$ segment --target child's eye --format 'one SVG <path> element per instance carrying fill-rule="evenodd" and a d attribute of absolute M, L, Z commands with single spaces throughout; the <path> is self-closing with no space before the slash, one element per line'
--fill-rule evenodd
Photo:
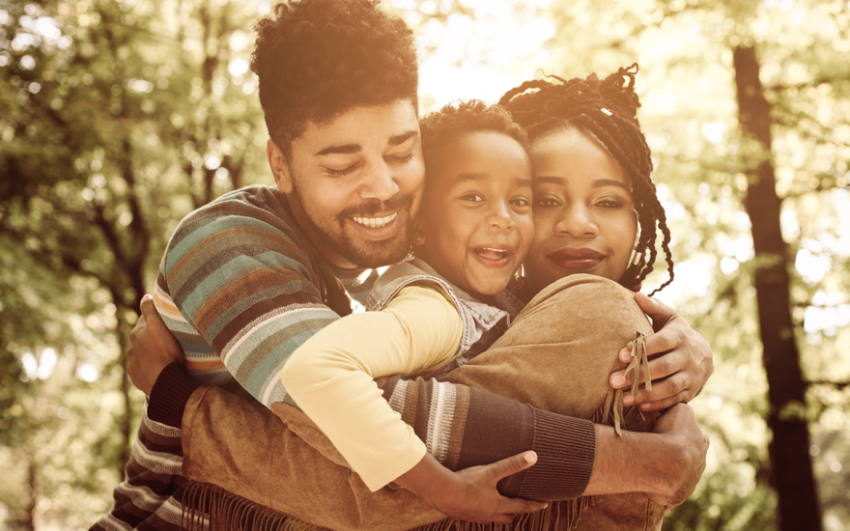
<path fill-rule="evenodd" d="M 466 201 L 473 202 L 483 202 L 484 200 L 483 196 L 479 194 L 475 193 L 471 193 L 463 196 L 459 199 Z"/>
<path fill-rule="evenodd" d="M 526 207 L 530 206 L 530 203 L 528 199 L 524 197 L 519 197 L 511 200 L 510 203 L 511 205 L 519 207 Z"/>

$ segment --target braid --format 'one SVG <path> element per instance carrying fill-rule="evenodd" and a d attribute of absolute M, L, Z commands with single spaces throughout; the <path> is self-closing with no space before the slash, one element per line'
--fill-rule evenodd
<path fill-rule="evenodd" d="M 594 73 L 584 79 L 576 78 L 567 80 L 547 75 L 547 79 L 527 81 L 506 93 L 498 102 L 509 110 L 517 123 L 525 127 L 532 141 L 550 132 L 565 128 L 577 128 L 599 141 L 627 172 L 631 179 L 640 232 L 636 250 L 639 261 L 629 266 L 619 282 L 628 287 L 642 282 L 653 269 L 658 253 L 656 245 L 658 231 L 662 234 L 661 246 L 668 266 L 668 278 L 653 294 L 673 281 L 673 260 L 669 245 L 671 238 L 664 210 L 658 198 L 656 188 L 651 176 L 653 169 L 650 150 L 637 118 L 637 111 L 641 104 L 634 88 L 638 66 L 635 62 L 600 81 Z"/>

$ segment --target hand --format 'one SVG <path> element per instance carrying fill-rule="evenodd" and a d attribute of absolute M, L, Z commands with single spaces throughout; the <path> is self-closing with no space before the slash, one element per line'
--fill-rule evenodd
<path fill-rule="evenodd" d="M 646 494 L 651 500 L 665 506 L 666 511 L 683 503 L 694 490 L 705 468 L 705 459 L 710 442 L 707 436 L 699 427 L 694 417 L 692 409 L 686 404 L 679 404 L 672 407 L 658 418 L 651 433 L 665 436 L 672 447 L 665 447 L 665 458 L 656 460 L 654 464 L 661 479 L 661 490 Z"/>
<path fill-rule="evenodd" d="M 702 335 L 691 327 L 675 310 L 638 292 L 634 297 L 641 309 L 652 318 L 656 333 L 646 339 L 647 355 L 664 354 L 648 361 L 652 379 L 652 391 L 641 388 L 636 396 L 626 393 L 623 400 L 626 407 L 640 404 L 640 409 L 646 411 L 662 410 L 681 402 L 689 402 L 698 394 L 713 371 L 713 354 L 709 345 Z M 609 381 L 611 386 L 616 389 L 631 386 L 632 374 L 626 375 L 623 370 L 612 373 Z M 619 354 L 620 360 L 627 364 L 631 359 L 631 354 L 628 348 L 623 348 Z M 639 382 L 643 382 L 642 373 Z"/>
<path fill-rule="evenodd" d="M 494 522 L 504 524 L 511 523 L 516 514 L 535 512 L 547 507 L 548 503 L 503 497 L 498 491 L 495 485 L 503 478 L 526 469 L 536 463 L 537 455 L 533 452 L 526 452 L 491 464 L 472 467 L 456 472 L 450 471 L 428 454 L 411 470 L 397 479 L 395 483 L 417 494 L 434 507 L 454 519 L 480 523 Z"/>
<path fill-rule="evenodd" d="M 127 371 L 133 384 L 144 393 L 149 396 L 157 379 L 164 368 L 175 361 L 183 363 L 184 355 L 181 347 L 159 316 L 154 306 L 153 299 L 148 295 L 144 295 L 141 304 L 141 315 L 130 334 L 131 347 L 128 352 Z"/>

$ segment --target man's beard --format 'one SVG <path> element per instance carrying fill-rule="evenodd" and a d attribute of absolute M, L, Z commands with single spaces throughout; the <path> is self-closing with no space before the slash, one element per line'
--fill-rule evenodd
<path fill-rule="evenodd" d="M 410 210 L 413 201 L 413 195 L 397 194 L 386 201 L 369 199 L 358 205 L 344 209 L 333 221 L 339 225 L 339 233 L 335 235 L 316 223 L 295 186 L 293 186 L 292 194 L 297 198 L 305 215 L 305 221 L 310 224 L 313 233 L 323 244 L 349 261 L 363 268 L 373 268 L 392 264 L 401 261 L 409 254 L 413 223 Z M 397 221 L 403 224 L 395 235 L 380 241 L 367 241 L 357 244 L 345 233 L 345 219 L 355 216 L 373 217 L 377 212 L 398 211 Z"/>

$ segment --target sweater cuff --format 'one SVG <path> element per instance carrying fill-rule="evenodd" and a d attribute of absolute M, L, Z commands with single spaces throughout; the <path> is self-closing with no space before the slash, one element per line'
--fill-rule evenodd
<path fill-rule="evenodd" d="M 202 385 L 193 380 L 186 374 L 182 365 L 178 362 L 172 362 L 159 375 L 151 392 L 148 404 L 148 417 L 152 420 L 176 428 L 180 429 L 182 425 L 182 417 L 188 401 L 193 392 Z"/>
<path fill-rule="evenodd" d="M 560 415 L 534 408 L 534 419 L 535 431 L 533 449 L 538 453 L 538 462 L 527 470 L 518 497 L 540 500 L 554 500 L 578 498 L 586 489 L 594 466 L 596 449 L 596 434 L 594 424 L 589 421 Z"/>

